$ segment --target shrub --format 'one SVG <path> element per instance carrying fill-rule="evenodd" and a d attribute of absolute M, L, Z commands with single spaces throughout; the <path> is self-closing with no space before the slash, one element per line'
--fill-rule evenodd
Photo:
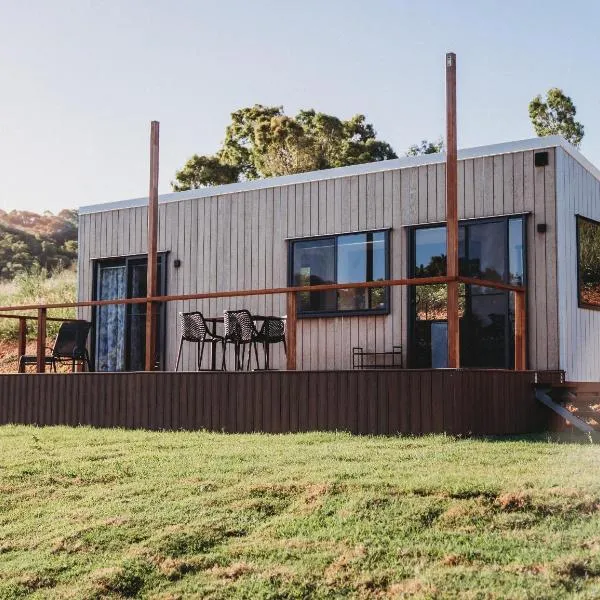
<path fill-rule="evenodd" d="M 49 303 L 76 302 L 76 274 L 74 270 L 66 270 L 58 269 L 49 277 L 47 271 L 38 265 L 34 265 L 28 272 L 17 275 L 13 281 L 0 284 L 0 305 L 5 306 Z M 18 336 L 18 321 L 14 319 L 0 318 L 0 341 L 16 341 Z M 75 318 L 76 310 L 71 308 L 55 309 L 48 311 L 48 317 Z M 49 321 L 47 328 L 49 338 L 55 337 L 61 322 Z M 36 334 L 36 320 L 28 320 L 28 339 L 34 339 Z M 34 311 L 19 311 L 18 314 L 24 314 L 35 315 Z"/>

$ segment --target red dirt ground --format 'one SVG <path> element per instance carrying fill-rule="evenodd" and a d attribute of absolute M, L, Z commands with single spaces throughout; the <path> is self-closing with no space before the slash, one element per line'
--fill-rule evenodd
<path fill-rule="evenodd" d="M 16 342 L 10 342 L 0 341 L 0 373 L 16 373 L 18 369 L 18 350 Z M 26 353 L 30 355 L 36 355 L 36 341 L 30 341 L 26 347 Z M 70 371 L 67 365 L 58 365 L 58 371 Z M 33 366 L 28 367 L 28 372 L 34 372 L 35 370 Z"/>

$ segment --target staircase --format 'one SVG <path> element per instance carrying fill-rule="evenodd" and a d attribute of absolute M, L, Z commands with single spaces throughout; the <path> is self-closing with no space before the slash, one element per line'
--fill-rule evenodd
<path fill-rule="evenodd" d="M 597 432 L 600 432 L 600 382 L 567 382 L 552 385 L 551 389 L 545 393 L 555 402 L 566 409 L 574 418 L 570 423 L 580 429 L 577 425 L 577 421 L 585 423 L 588 427 Z"/>

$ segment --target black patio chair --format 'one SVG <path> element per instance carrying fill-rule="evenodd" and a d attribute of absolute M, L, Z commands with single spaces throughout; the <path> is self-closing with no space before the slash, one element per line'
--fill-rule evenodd
<path fill-rule="evenodd" d="M 270 345 L 283 342 L 284 352 L 287 357 L 287 350 L 285 334 L 285 322 L 282 317 L 269 316 L 264 318 L 262 325 L 258 333 L 259 340 L 258 341 L 263 344 L 265 359 L 265 370 L 270 370 Z"/>
<path fill-rule="evenodd" d="M 260 339 L 260 335 L 256 328 L 251 313 L 245 309 L 224 312 L 225 335 L 225 342 L 234 345 L 235 365 L 235 371 L 243 370 L 243 366 L 246 346 L 249 346 L 247 369 L 250 369 L 252 350 L 254 347 L 257 368 L 259 368 L 258 354 L 257 349 L 257 343 Z"/>
<path fill-rule="evenodd" d="M 225 342 L 223 337 L 212 332 L 208 326 L 206 320 L 201 312 L 195 311 L 186 313 L 179 313 L 180 317 L 181 336 L 175 369 L 177 372 L 179 365 L 184 341 L 197 344 L 197 370 L 200 371 L 204 352 L 204 346 L 208 343 L 212 345 L 211 349 L 214 354 L 217 344 L 221 344 L 223 351 L 223 370 L 225 361 L 224 344 Z"/>
<path fill-rule="evenodd" d="M 56 365 L 60 363 L 66 363 L 71 362 L 71 368 L 74 373 L 76 364 L 78 361 L 89 371 L 94 371 L 86 345 L 89 332 L 91 328 L 91 322 L 80 320 L 73 321 L 66 321 L 61 324 L 54 345 L 50 348 L 46 348 L 51 351 L 49 356 L 45 356 L 45 364 L 51 366 L 56 373 Z M 29 355 L 22 355 L 19 359 L 19 371 L 24 372 L 27 365 L 33 365 L 37 364 L 37 356 Z"/>

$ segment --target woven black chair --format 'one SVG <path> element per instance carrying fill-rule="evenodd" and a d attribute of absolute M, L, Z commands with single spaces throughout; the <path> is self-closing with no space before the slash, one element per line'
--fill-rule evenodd
<path fill-rule="evenodd" d="M 257 330 L 250 312 L 244 308 L 240 310 L 224 311 L 225 337 L 225 342 L 230 343 L 234 345 L 235 360 L 235 369 L 238 371 L 243 369 L 243 366 L 246 346 L 249 346 L 247 369 L 250 369 L 252 350 L 254 347 L 257 368 L 259 368 L 257 346 L 260 336 Z"/>
<path fill-rule="evenodd" d="M 221 344 L 223 351 L 223 361 L 222 368 L 224 369 L 225 358 L 224 347 L 225 342 L 223 336 L 215 335 L 209 328 L 201 312 L 196 311 L 185 313 L 179 313 L 180 317 L 181 336 L 175 369 L 177 372 L 179 365 L 184 341 L 197 344 L 197 370 L 200 371 L 203 357 L 205 344 L 208 343 L 212 345 L 212 352 L 215 352 L 217 344 Z"/>
<path fill-rule="evenodd" d="M 73 373 L 77 362 L 79 362 L 89 371 L 93 371 L 93 368 L 86 345 L 89 332 L 91 328 L 91 323 L 83 320 L 75 320 L 73 321 L 66 321 L 61 324 L 53 347 L 49 348 L 50 352 L 50 356 L 45 356 L 45 364 L 50 366 L 56 373 L 57 369 L 57 364 L 70 362 Z M 19 372 L 24 372 L 27 365 L 33 365 L 37 364 L 37 357 L 32 355 L 22 355 L 19 359 Z"/>
<path fill-rule="evenodd" d="M 270 370 L 270 345 L 278 343 L 283 343 L 285 355 L 287 356 L 287 349 L 285 335 L 285 322 L 282 317 L 269 316 L 264 318 L 262 325 L 258 333 L 259 340 L 258 341 L 263 344 L 265 359 L 265 370 Z"/>

